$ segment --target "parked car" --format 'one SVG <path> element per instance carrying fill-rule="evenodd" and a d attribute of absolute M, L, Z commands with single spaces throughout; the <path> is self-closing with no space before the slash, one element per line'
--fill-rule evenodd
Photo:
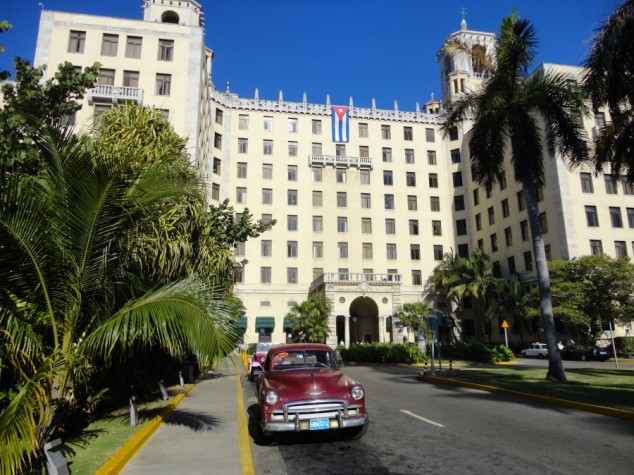
<path fill-rule="evenodd" d="M 258 374 L 262 373 L 263 369 L 262 369 L 267 353 L 271 348 L 279 345 L 279 343 L 273 342 L 258 342 L 255 351 L 251 357 L 249 361 L 249 372 L 248 379 L 253 382 Z"/>
<path fill-rule="evenodd" d="M 543 358 L 548 356 L 548 351 L 546 343 L 532 343 L 528 348 L 521 350 L 521 355 L 524 357 L 534 357 Z"/>
<path fill-rule="evenodd" d="M 578 345 L 574 347 L 567 347 L 560 351 L 563 359 L 585 361 L 590 360 L 601 361 L 605 361 L 611 357 L 609 349 L 589 346 L 580 346 Z"/>
<path fill-rule="evenodd" d="M 367 430 L 369 420 L 365 405 L 365 391 L 362 385 L 344 374 L 341 368 L 343 364 L 338 354 L 330 346 L 322 344 L 289 344 L 274 347 L 268 352 L 264 365 L 264 371 L 257 380 L 257 394 L 261 429 L 266 437 L 280 432 L 334 430 L 338 431 L 348 438 L 357 439 L 363 436 Z"/>

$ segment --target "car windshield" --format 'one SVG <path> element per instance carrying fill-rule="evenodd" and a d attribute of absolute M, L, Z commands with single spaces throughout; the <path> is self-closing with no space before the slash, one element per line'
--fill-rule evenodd
<path fill-rule="evenodd" d="M 285 351 L 277 353 L 272 356 L 272 369 L 277 370 L 293 369 L 311 367 L 316 367 L 337 368 L 337 365 L 334 353 L 326 350 L 295 350 L 293 351 Z"/>

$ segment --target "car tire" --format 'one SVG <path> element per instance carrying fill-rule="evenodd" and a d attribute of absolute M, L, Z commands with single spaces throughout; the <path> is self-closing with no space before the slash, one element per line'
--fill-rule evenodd
<path fill-rule="evenodd" d="M 254 380 L 254 373 L 252 369 L 249 374 L 248 379 L 251 382 L 255 381 Z"/>
<path fill-rule="evenodd" d="M 522 352 L 522 357 L 527 357 L 527 354 L 524 352 Z"/>
<path fill-rule="evenodd" d="M 583 354 L 580 356 L 580 360 L 585 362 L 586 360 L 587 362 L 587 355 Z"/>
<path fill-rule="evenodd" d="M 542 353 L 538 353 L 538 358 L 540 358 L 540 359 L 545 357 L 546 356 Z"/>

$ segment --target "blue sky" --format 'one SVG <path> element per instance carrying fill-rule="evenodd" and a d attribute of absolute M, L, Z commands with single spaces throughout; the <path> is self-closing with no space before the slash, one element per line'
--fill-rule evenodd
<path fill-rule="evenodd" d="M 303 92 L 307 92 L 308 102 L 323 103 L 328 93 L 333 104 L 347 104 L 351 95 L 356 106 L 368 107 L 374 97 L 379 108 L 392 108 L 396 99 L 401 110 L 414 110 L 416 101 L 422 105 L 432 94 L 440 95 L 439 75 L 435 55 L 446 36 L 460 28 L 461 9 L 465 9 L 469 30 L 497 32 L 502 18 L 516 8 L 522 17 L 527 19 L 536 27 L 539 45 L 535 66 L 543 62 L 580 65 L 586 55 L 593 32 L 622 1 L 615 0 L 460 0 L 453 2 L 422 0 L 200 0 L 206 16 L 206 43 L 214 52 L 212 79 L 218 88 L 224 90 L 229 80 L 231 90 L 243 97 L 253 97 L 256 87 L 263 99 L 277 99 L 281 89 L 287 101 L 301 101 Z M 0 36 L 0 41 L 7 50 L 0 55 L 0 70 L 11 69 L 11 62 L 16 55 L 33 61 L 40 11 L 37 0 L 7 0 L 0 13 L 0 20 L 8 20 L 14 28 Z M 142 17 L 141 0 L 42 0 L 46 9 L 138 19 Z"/>

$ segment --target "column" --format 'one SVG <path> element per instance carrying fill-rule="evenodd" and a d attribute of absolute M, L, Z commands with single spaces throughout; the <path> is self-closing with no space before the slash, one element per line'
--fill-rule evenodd
<path fill-rule="evenodd" d="M 385 316 L 378 316 L 379 334 L 379 342 L 381 343 L 385 342 Z"/>
<path fill-rule="evenodd" d="M 344 344 L 345 342 L 345 348 L 349 348 L 350 346 L 350 316 L 348 315 L 344 315 L 344 329 L 345 339 Z"/>

